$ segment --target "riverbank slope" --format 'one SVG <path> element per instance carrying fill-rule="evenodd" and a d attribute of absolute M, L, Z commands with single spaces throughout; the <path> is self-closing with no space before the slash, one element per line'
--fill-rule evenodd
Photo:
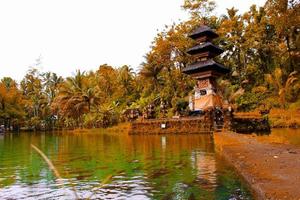
<path fill-rule="evenodd" d="M 244 135 L 227 132 L 225 133 L 215 133 L 214 136 L 216 151 L 226 158 L 236 169 L 251 187 L 256 198 L 261 199 L 280 200 L 284 199 L 293 200 L 300 200 L 300 192 L 299 188 L 300 182 L 300 148 L 290 145 L 258 141 L 255 136 L 249 135 Z"/>

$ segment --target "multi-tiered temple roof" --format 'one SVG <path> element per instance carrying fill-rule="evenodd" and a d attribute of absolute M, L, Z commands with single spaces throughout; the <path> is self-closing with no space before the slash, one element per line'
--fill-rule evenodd
<path fill-rule="evenodd" d="M 196 62 L 187 66 L 183 71 L 186 74 L 192 75 L 193 74 L 202 72 L 206 71 L 210 71 L 217 72 L 217 74 L 225 74 L 229 72 L 229 70 L 222 65 L 223 64 L 218 63 L 211 59 L 208 59 L 210 60 Z"/>
<path fill-rule="evenodd" d="M 197 41 L 198 45 L 195 46 L 190 49 L 186 52 L 195 57 L 197 61 L 189 65 L 185 68 L 183 69 L 183 73 L 191 75 L 202 73 L 206 72 L 210 72 L 210 74 L 208 73 L 207 76 L 213 76 L 215 77 L 220 76 L 224 74 L 229 73 L 229 69 L 226 68 L 221 64 L 214 61 L 213 58 L 223 53 L 223 50 L 217 46 L 212 43 L 212 40 L 218 37 L 218 34 L 213 31 L 212 29 L 207 26 L 201 26 L 201 27 L 195 30 L 189 37 Z"/>
<path fill-rule="evenodd" d="M 189 37 L 193 39 L 195 39 L 200 38 L 204 36 L 209 37 L 212 39 L 214 39 L 218 37 L 219 37 L 219 35 L 213 31 L 210 27 L 206 26 L 202 25 L 204 26 L 201 26 L 194 31 Z"/>

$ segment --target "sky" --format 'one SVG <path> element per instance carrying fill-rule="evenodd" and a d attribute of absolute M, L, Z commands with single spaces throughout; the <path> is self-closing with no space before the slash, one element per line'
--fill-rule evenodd
<path fill-rule="evenodd" d="M 102 64 L 108 64 L 117 67 L 124 65 L 130 65 L 133 69 L 138 70 L 140 65 L 144 60 L 143 56 L 149 51 L 151 43 L 158 32 L 162 30 L 166 24 L 171 24 L 188 18 L 188 14 L 181 9 L 184 0 L 68 0 L 0 0 L 0 78 L 8 76 L 20 81 L 30 67 L 35 66 L 38 60 L 40 60 L 38 68 L 42 71 L 52 71 L 64 77 L 73 75 L 77 69 L 84 71 L 95 70 Z M 219 15 L 226 13 L 226 8 L 236 7 L 241 13 L 247 11 L 251 5 L 255 4 L 259 6 L 263 6 L 266 0 L 216 0 L 217 5 L 216 14 Z"/>

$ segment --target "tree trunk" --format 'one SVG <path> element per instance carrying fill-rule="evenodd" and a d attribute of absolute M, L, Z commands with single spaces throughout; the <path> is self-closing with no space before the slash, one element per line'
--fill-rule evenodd
<path fill-rule="evenodd" d="M 295 69 L 293 65 L 291 53 L 290 42 L 289 36 L 286 36 L 285 38 L 287 45 L 288 54 L 289 58 L 289 62 L 291 71 L 287 72 L 289 73 L 295 71 Z"/>

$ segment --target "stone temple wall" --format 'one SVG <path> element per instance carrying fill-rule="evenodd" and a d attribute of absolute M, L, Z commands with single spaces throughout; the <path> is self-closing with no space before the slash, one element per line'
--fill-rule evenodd
<path fill-rule="evenodd" d="M 134 135 L 141 135 L 145 134 L 149 135 L 158 134 L 209 134 L 213 132 L 213 123 L 208 119 L 204 117 L 188 117 L 190 118 L 170 119 L 148 120 L 133 122 L 131 123 L 131 127 L 129 133 L 129 134 Z"/>

